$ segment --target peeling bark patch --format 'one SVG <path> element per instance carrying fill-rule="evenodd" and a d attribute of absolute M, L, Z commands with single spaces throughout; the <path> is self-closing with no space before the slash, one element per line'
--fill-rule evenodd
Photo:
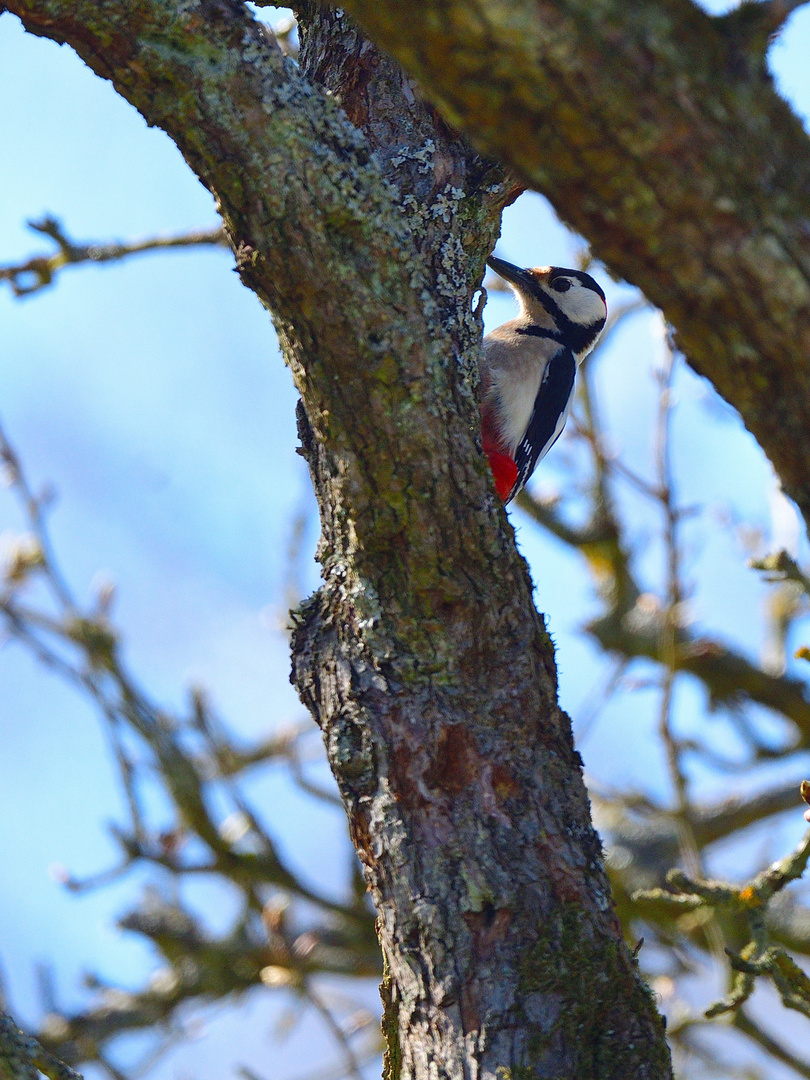
<path fill-rule="evenodd" d="M 458 795 L 469 785 L 480 778 L 482 763 L 474 739 L 462 724 L 454 724 L 442 729 L 439 736 L 432 764 L 424 774 L 424 782 L 427 787 L 440 790 L 451 796 Z"/>
<path fill-rule="evenodd" d="M 462 1030 L 464 1035 L 479 1031 L 481 1027 L 480 1007 L 479 1003 L 476 983 L 474 981 L 469 985 L 463 988 L 460 1000 L 460 1007 Z"/>
<path fill-rule="evenodd" d="M 404 741 L 399 741 L 390 750 L 390 782 L 397 799 L 410 811 L 420 812 L 432 803 L 427 793 L 422 788 L 417 775 L 418 759 L 418 752 Z"/>
<path fill-rule="evenodd" d="M 370 870 L 375 869 L 376 861 L 373 855 L 373 846 L 368 821 L 364 813 L 359 808 L 355 808 L 349 818 L 349 822 L 351 837 L 362 865 Z"/>
<path fill-rule="evenodd" d="M 378 63 L 378 53 L 363 41 L 353 64 L 348 66 L 347 75 L 342 86 L 340 96 L 341 104 L 348 117 L 354 125 L 361 129 L 367 124 L 369 117 L 368 87 L 374 76 Z"/>
<path fill-rule="evenodd" d="M 464 912 L 463 918 L 473 938 L 475 954 L 479 958 L 486 958 L 491 955 L 496 945 L 504 939 L 512 921 L 513 913 L 511 909 L 505 908 L 496 909 L 491 905 L 485 905 L 481 911 L 475 912 Z"/>
<path fill-rule="evenodd" d="M 521 789 L 519 785 L 510 772 L 505 768 L 499 765 L 494 765 L 491 770 L 491 780 L 492 790 L 500 803 L 519 794 Z"/>
<path fill-rule="evenodd" d="M 582 903 L 588 894 L 581 872 L 577 868 L 566 865 L 567 849 L 563 843 L 555 838 L 548 836 L 538 844 L 541 864 L 548 869 L 551 887 L 557 901 L 563 904 Z"/>

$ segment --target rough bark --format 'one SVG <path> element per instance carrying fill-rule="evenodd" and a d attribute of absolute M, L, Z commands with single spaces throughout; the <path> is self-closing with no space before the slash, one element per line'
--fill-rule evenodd
<path fill-rule="evenodd" d="M 810 142 L 800 121 L 773 88 L 764 59 L 769 37 L 793 6 L 749 2 L 724 18 L 711 17 L 688 0 L 645 0 L 633 4 L 610 0 L 417 0 L 404 6 L 373 0 L 345 0 L 344 7 L 411 73 L 452 123 L 471 137 L 480 148 L 511 164 L 526 183 L 547 194 L 559 213 L 589 240 L 596 255 L 660 306 L 678 331 L 678 343 L 692 363 L 738 411 L 774 464 L 786 488 L 810 522 L 810 461 L 806 449 L 810 418 Z"/>
<path fill-rule="evenodd" d="M 295 681 L 321 727 L 379 913 L 380 935 L 388 966 L 386 1022 L 390 1076 L 662 1078 L 671 1075 L 662 1022 L 623 942 L 615 918 L 567 717 L 558 709 L 552 644 L 532 601 L 532 585 L 475 443 L 477 424 L 472 378 L 481 322 L 470 306 L 509 191 L 498 171 L 458 142 L 408 82 L 339 16 L 310 13 L 301 71 L 287 61 L 236 0 L 8 0 L 29 30 L 69 43 L 152 123 L 165 129 L 218 201 L 243 279 L 270 308 L 301 397 L 300 430 L 321 506 L 324 586 L 299 614 L 294 645 Z"/>

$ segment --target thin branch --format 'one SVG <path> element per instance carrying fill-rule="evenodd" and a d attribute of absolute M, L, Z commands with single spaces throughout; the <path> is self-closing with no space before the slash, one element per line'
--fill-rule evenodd
<path fill-rule="evenodd" d="M 587 371 L 594 361 L 604 350 L 615 330 L 626 321 L 628 317 L 643 311 L 653 312 L 654 308 L 644 296 L 640 295 L 638 297 L 622 304 L 613 305 L 608 315 L 605 326 L 595 346 L 582 363 L 580 367 L 580 372 Z"/>
<path fill-rule="evenodd" d="M 771 754 L 764 746 L 752 746 L 755 757 L 780 756 L 787 751 L 810 745 L 810 700 L 805 682 L 791 676 L 771 674 L 719 641 L 695 636 L 682 626 L 677 629 L 675 661 L 678 670 L 688 672 L 702 681 L 712 704 L 730 707 L 734 718 L 745 701 L 751 701 L 771 709 L 790 720 L 797 730 L 795 740 Z M 662 644 L 663 619 L 661 610 L 639 606 L 627 615 L 611 611 L 591 621 L 586 628 L 604 648 L 631 658 L 644 658 L 663 662 Z"/>
<path fill-rule="evenodd" d="M 672 696 L 677 669 L 676 658 L 676 635 L 679 622 L 678 612 L 682 597 L 679 569 L 679 556 L 676 515 L 673 508 L 673 496 L 669 452 L 669 425 L 671 386 L 674 367 L 674 353 L 668 349 L 666 366 L 661 378 L 656 455 L 660 497 L 665 517 L 664 541 L 667 558 L 666 584 L 667 602 L 662 645 L 663 659 L 666 669 L 659 720 L 659 734 L 666 748 L 669 769 L 678 804 L 678 813 L 683 813 L 688 804 L 686 780 L 681 768 L 679 749 L 671 729 L 671 712 Z"/>
<path fill-rule="evenodd" d="M 633 898 L 654 906 L 659 905 L 673 913 L 706 909 L 712 913 L 723 908 L 737 917 L 738 923 L 747 924 L 749 941 L 738 953 L 726 949 L 734 976 L 729 994 L 705 1010 L 706 1017 L 711 1018 L 737 1010 L 751 997 L 757 976 L 768 976 L 778 990 L 784 1006 L 810 1016 L 810 979 L 782 947 L 770 941 L 766 917 L 769 901 L 791 882 L 801 877 L 810 859 L 810 829 L 795 850 L 741 886 L 691 876 L 680 870 L 671 870 L 667 876 L 668 889 L 642 890 Z"/>
<path fill-rule="evenodd" d="M 755 1042 L 764 1050 L 777 1060 L 790 1067 L 800 1076 L 810 1080 L 810 1064 L 800 1059 L 766 1032 L 751 1017 L 745 1009 L 740 1009 L 734 1015 L 732 1023 L 735 1028 Z"/>
<path fill-rule="evenodd" d="M 810 580 L 791 556 L 784 549 L 762 558 L 749 560 L 749 567 L 762 571 L 764 579 L 771 582 L 784 581 L 791 581 L 799 585 L 803 592 L 810 595 Z"/>
<path fill-rule="evenodd" d="M 304 772 L 302 762 L 297 747 L 291 747 L 288 760 L 291 775 L 299 788 L 306 793 L 319 800 L 333 807 L 342 809 L 342 804 L 339 797 L 334 792 L 324 788 L 310 780 Z"/>
<path fill-rule="evenodd" d="M 769 817 L 796 808 L 796 781 L 789 781 L 755 795 L 737 795 L 714 806 L 701 808 L 694 814 L 693 825 L 697 840 L 701 847 L 719 841 Z"/>
<path fill-rule="evenodd" d="M 676 364 L 675 350 L 665 328 L 665 363 L 659 375 L 659 397 L 655 455 L 659 501 L 664 514 L 664 542 L 666 554 L 666 587 L 667 599 L 662 647 L 665 670 L 659 714 L 658 732 L 665 749 L 669 774 L 676 798 L 675 820 L 679 831 L 681 851 L 687 864 L 696 875 L 703 872 L 702 858 L 693 827 L 692 812 L 687 780 L 682 761 L 682 747 L 672 731 L 672 703 L 677 672 L 677 634 L 680 623 L 684 592 L 681 580 L 679 537 L 678 533 L 680 518 L 675 502 L 671 460 L 670 426 L 672 399 L 672 387 Z M 713 950 L 721 956 L 722 944 L 714 927 L 712 937 Z"/>
<path fill-rule="evenodd" d="M 685 593 L 681 578 L 681 565 L 679 528 L 681 517 L 676 504 L 671 457 L 671 425 L 673 386 L 677 357 L 670 331 L 664 326 L 665 361 L 658 377 L 660 387 L 656 431 L 655 460 L 659 503 L 664 515 L 664 544 L 666 556 L 666 607 L 664 615 L 664 630 L 661 645 L 665 668 L 659 712 L 658 733 L 664 748 L 669 776 L 675 795 L 673 818 L 678 834 L 681 855 L 687 867 L 696 875 L 703 874 L 703 861 L 693 822 L 694 813 L 691 801 L 687 776 L 683 764 L 683 746 L 673 731 L 672 720 L 673 697 L 678 673 L 677 652 L 677 639 Z M 723 938 L 713 910 L 704 928 L 708 945 L 716 960 L 722 960 Z"/>
<path fill-rule="evenodd" d="M 121 1070 L 110 1060 L 109 1056 L 99 1051 L 94 1059 L 112 1080 L 131 1080 L 133 1079 Z"/>
<path fill-rule="evenodd" d="M 576 733 L 577 745 L 581 748 L 590 733 L 594 724 L 602 710 L 619 688 L 630 664 L 630 660 L 622 657 L 615 661 L 611 666 L 607 678 L 598 684 L 598 688 L 589 695 L 579 713 L 573 720 L 573 727 Z"/>
<path fill-rule="evenodd" d="M 170 236 L 158 236 L 135 241 L 98 243 L 77 243 L 69 238 L 58 220 L 49 216 L 37 221 L 27 222 L 31 229 L 50 238 L 55 242 L 57 250 L 53 254 L 33 256 L 21 263 L 0 266 L 0 282 L 7 281 L 16 297 L 29 296 L 53 284 L 56 275 L 66 267 L 91 262 L 96 264 L 123 260 L 131 256 L 152 251 L 201 246 L 229 247 L 223 227 Z"/>
<path fill-rule="evenodd" d="M 22 467 L 20 459 L 7 437 L 0 423 L 0 460 L 10 487 L 16 492 L 37 542 L 38 552 L 30 558 L 30 568 L 35 569 L 40 566 L 46 571 L 46 579 L 53 590 L 57 599 L 65 609 L 71 612 L 75 612 L 75 604 L 66 583 L 62 577 L 55 560 L 46 524 L 44 511 L 50 499 L 45 495 L 35 496 Z"/>
<path fill-rule="evenodd" d="M 347 1074 L 355 1080 L 363 1080 L 362 1072 L 358 1061 L 343 1030 L 328 1008 L 311 986 L 307 985 L 303 991 L 306 997 L 319 1014 L 327 1027 L 341 1048 L 346 1059 Z"/>

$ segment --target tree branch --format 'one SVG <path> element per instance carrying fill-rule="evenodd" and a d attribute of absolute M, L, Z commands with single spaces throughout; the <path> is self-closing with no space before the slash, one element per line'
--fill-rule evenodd
<path fill-rule="evenodd" d="M 792 748 L 810 745 L 810 701 L 806 685 L 802 680 L 786 675 L 773 675 L 717 640 L 695 637 L 685 628 L 678 628 L 673 659 L 677 670 L 691 673 L 703 683 L 713 705 L 723 705 L 733 708 L 749 701 L 762 705 L 783 715 L 795 725 L 798 735 Z M 612 611 L 590 623 L 587 629 L 604 648 L 628 658 L 646 658 L 662 663 L 665 657 L 664 618 L 662 612 L 651 605 L 639 605 L 625 616 Z"/>
<path fill-rule="evenodd" d="M 52 284 L 55 277 L 64 267 L 88 262 L 101 263 L 122 260 L 130 256 L 150 251 L 195 246 L 227 246 L 227 239 L 222 228 L 196 231 L 176 236 L 150 238 L 138 241 L 78 244 L 69 239 L 59 221 L 50 216 L 37 221 L 28 222 L 30 229 L 49 237 L 57 244 L 57 250 L 54 254 L 34 256 L 21 263 L 0 266 L 0 282 L 8 281 L 15 296 L 20 297 L 28 296 Z"/>
<path fill-rule="evenodd" d="M 792 14 L 799 8 L 806 5 L 807 0 L 744 0 L 719 19 L 725 35 L 738 43 L 739 48 L 745 50 L 754 57 L 758 55 L 764 57 L 769 46 Z"/>
<path fill-rule="evenodd" d="M 740 1009 L 734 1015 L 732 1022 L 734 1027 L 759 1045 L 776 1059 L 791 1068 L 800 1076 L 810 1080 L 810 1064 L 805 1060 L 799 1058 L 786 1047 L 763 1029 L 760 1025 L 752 1019 L 745 1009 Z"/>
<path fill-rule="evenodd" d="M 730 995 L 707 1008 L 705 1015 L 710 1018 L 729 1012 L 737 1011 L 752 995 L 757 975 L 769 976 L 779 992 L 784 1005 L 810 1017 L 810 979 L 781 946 L 770 943 L 766 920 L 768 903 L 791 882 L 801 878 L 810 857 L 810 830 L 795 850 L 742 886 L 692 877 L 677 869 L 671 870 L 666 877 L 670 891 L 663 889 L 651 889 L 638 894 L 637 899 L 652 905 L 685 912 L 701 909 L 723 909 L 733 911 L 740 921 L 747 922 L 749 940 L 739 954 L 726 949 L 735 977 Z"/>
<path fill-rule="evenodd" d="M 37 1080 L 40 1073 L 52 1080 L 82 1080 L 81 1076 L 66 1064 L 53 1056 L 36 1041 L 18 1028 L 11 1017 L 0 1012 L 0 1072 L 5 1080 Z"/>

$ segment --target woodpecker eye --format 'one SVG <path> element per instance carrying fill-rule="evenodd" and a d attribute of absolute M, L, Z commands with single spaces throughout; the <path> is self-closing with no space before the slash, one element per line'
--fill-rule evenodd
<path fill-rule="evenodd" d="M 551 283 L 551 288 L 558 292 L 562 293 L 568 291 L 571 287 L 571 281 L 566 278 L 558 278 Z"/>

